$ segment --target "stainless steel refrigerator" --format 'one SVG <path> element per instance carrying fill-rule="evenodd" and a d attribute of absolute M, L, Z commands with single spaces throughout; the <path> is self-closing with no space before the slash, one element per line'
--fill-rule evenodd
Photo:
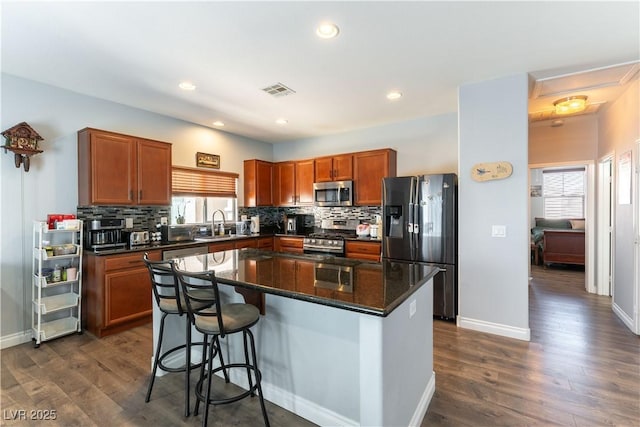
<path fill-rule="evenodd" d="M 383 178 L 383 206 L 382 257 L 391 260 L 404 260 L 420 262 L 439 267 L 441 271 L 434 278 L 434 317 L 452 320 L 456 317 L 458 304 L 457 285 L 457 180 L 456 174 L 435 174 L 418 176 Z"/>

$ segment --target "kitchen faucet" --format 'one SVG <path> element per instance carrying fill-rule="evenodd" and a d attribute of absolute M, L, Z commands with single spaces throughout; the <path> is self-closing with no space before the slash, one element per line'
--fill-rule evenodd
<path fill-rule="evenodd" d="M 220 225 L 219 235 L 224 235 L 224 225 L 226 221 L 226 219 L 224 213 L 221 209 L 218 209 L 213 212 L 212 217 L 212 236 L 216 236 L 215 227 L 215 217 L 217 212 L 220 212 L 222 216 L 222 222 Z"/>

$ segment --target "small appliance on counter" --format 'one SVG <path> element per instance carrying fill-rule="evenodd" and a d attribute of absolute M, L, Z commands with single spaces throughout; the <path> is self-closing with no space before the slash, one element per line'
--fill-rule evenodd
<path fill-rule="evenodd" d="M 134 247 L 144 245 L 148 245 L 150 242 L 150 233 L 147 231 L 125 231 L 126 240 L 130 247 Z"/>
<path fill-rule="evenodd" d="M 86 232 L 85 233 L 85 247 L 90 250 L 97 252 L 122 248 L 126 248 L 127 244 L 124 233 L 125 226 L 125 222 L 124 218 L 99 218 L 85 221 Z"/>
<path fill-rule="evenodd" d="M 189 241 L 193 241 L 198 228 L 191 224 L 186 225 L 161 225 L 161 238 L 163 243 L 171 243 Z"/>
<path fill-rule="evenodd" d="M 285 215 L 284 220 L 284 228 L 286 234 L 301 234 L 304 232 L 307 215 L 301 214 L 293 214 L 291 215 Z"/>
<path fill-rule="evenodd" d="M 251 225 L 251 221 L 247 220 L 243 221 L 236 222 L 236 235 L 248 235 L 251 233 L 250 229 Z"/>

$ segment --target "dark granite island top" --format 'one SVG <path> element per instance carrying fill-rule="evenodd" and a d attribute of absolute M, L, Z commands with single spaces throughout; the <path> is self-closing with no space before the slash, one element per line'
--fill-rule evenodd
<path fill-rule="evenodd" d="M 252 249 L 240 249 L 181 258 L 177 259 L 177 267 L 185 271 L 196 272 L 214 270 L 219 283 L 226 284 L 262 292 L 377 316 L 386 316 L 390 313 L 438 272 L 437 268 L 416 263 L 390 261 L 384 260 L 380 263 L 350 259 L 328 255 L 303 255 Z"/>
<path fill-rule="evenodd" d="M 420 425 L 435 390 L 435 375 L 433 371 L 433 275 L 438 271 L 421 264 L 385 261 L 378 263 L 328 256 L 286 254 L 252 249 L 241 249 L 175 259 L 179 269 L 195 272 L 213 270 L 218 278 L 221 298 L 225 303 L 246 302 L 261 306 L 263 315 L 252 329 L 256 338 L 263 393 L 266 399 L 319 425 L 362 426 L 397 426 Z M 163 346 L 169 348 L 185 342 L 184 319 L 170 315 L 165 323 Z M 241 337 L 228 336 L 219 341 L 226 361 L 243 360 Z M 230 381 L 246 389 L 248 385 L 246 375 L 230 375 Z M 154 304 L 154 337 L 159 333 L 160 313 Z M 202 337 L 192 328 L 192 340 L 199 341 Z M 176 360 L 179 366 L 185 360 Z"/>

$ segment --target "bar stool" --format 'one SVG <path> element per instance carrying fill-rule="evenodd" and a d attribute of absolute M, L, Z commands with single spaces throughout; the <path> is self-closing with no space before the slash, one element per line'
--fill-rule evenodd
<path fill-rule="evenodd" d="M 158 307 L 162 313 L 158 339 L 151 376 L 145 402 L 149 402 L 158 366 L 166 372 L 185 372 L 185 417 L 190 416 L 190 376 L 191 370 L 202 366 L 203 362 L 191 364 L 191 346 L 201 344 L 200 342 L 191 343 L 191 323 L 185 315 L 185 343 L 161 352 L 164 335 L 165 318 L 169 315 L 181 316 L 186 313 L 186 307 L 184 299 L 180 293 L 178 283 L 173 270 L 173 261 L 154 261 L 147 259 L 149 254 L 145 253 L 143 259 L 149 271 L 154 297 Z M 169 367 L 164 364 L 164 359 L 179 351 L 185 351 L 185 365 L 177 367 Z M 193 303 L 199 309 L 210 307 L 213 303 L 203 302 Z M 219 345 L 213 355 L 219 354 L 222 366 L 225 366 L 221 353 L 217 351 Z M 224 373 L 226 378 L 227 374 L 225 369 Z"/>
<path fill-rule="evenodd" d="M 200 377 L 196 387 L 196 394 L 197 400 L 194 413 L 197 416 L 200 401 L 204 402 L 205 406 L 202 425 L 207 426 L 209 404 L 217 405 L 235 402 L 249 396 L 253 397 L 257 390 L 265 425 L 270 426 L 263 396 L 261 385 L 261 373 L 259 369 L 256 354 L 254 337 L 250 329 L 254 325 L 259 321 L 260 315 L 259 311 L 254 305 L 243 303 L 222 304 L 220 300 L 219 291 L 214 271 L 199 273 L 190 273 L 178 270 L 174 264 L 172 268 L 180 284 L 190 321 L 198 331 L 204 334 L 203 347 L 203 355 L 208 353 L 207 362 L 207 374 L 202 365 L 200 371 Z M 218 399 L 211 398 L 211 387 L 213 375 L 221 370 L 225 373 L 225 381 L 230 382 L 225 370 L 236 368 L 246 369 L 249 386 L 248 390 L 231 397 Z M 218 339 L 237 333 L 242 333 L 243 337 L 244 363 L 225 363 L 221 361 L 221 366 L 214 369 L 212 362 L 216 349 L 220 349 Z M 203 291 L 209 291 L 209 297 L 202 298 Z M 207 386 L 203 397 L 202 386 Z M 252 372 L 255 379 L 255 385 L 252 377 Z"/>

